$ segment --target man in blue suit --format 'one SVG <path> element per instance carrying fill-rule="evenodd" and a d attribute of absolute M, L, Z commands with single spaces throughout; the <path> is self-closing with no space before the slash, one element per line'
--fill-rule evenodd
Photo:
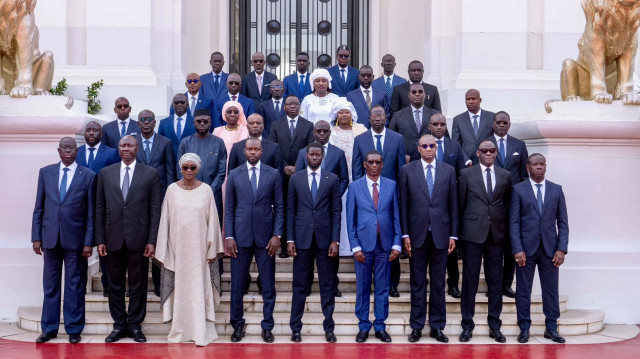
<path fill-rule="evenodd" d="M 546 159 L 538 152 L 528 157 L 527 169 L 529 173 L 529 178 L 513 187 L 509 210 L 511 247 L 517 264 L 516 301 L 518 324 L 521 330 L 517 340 L 521 343 L 525 343 L 529 340 L 531 293 L 536 266 L 538 270 L 542 290 L 543 310 L 545 317 L 545 328 L 544 337 L 563 344 L 566 340 L 557 333 L 557 321 L 560 315 L 558 287 L 559 275 L 559 267 L 563 264 L 568 248 L 569 232 L 567 208 L 562 187 L 545 179 L 546 167 Z"/>
<path fill-rule="evenodd" d="M 223 93 L 215 100 L 214 109 L 212 116 L 212 125 L 210 131 L 212 133 L 214 128 L 222 126 L 225 124 L 222 118 L 222 109 L 227 101 L 237 101 L 242 105 L 245 116 L 248 116 L 255 112 L 255 108 L 253 100 L 241 94 L 240 91 L 242 85 L 242 81 L 239 75 L 234 72 L 227 77 L 227 87 L 228 93 Z"/>
<path fill-rule="evenodd" d="M 272 123 L 286 116 L 283 94 L 285 90 L 283 83 L 279 80 L 273 80 L 270 85 L 269 91 L 271 94 L 271 99 L 263 102 L 258 106 L 256 112 L 262 116 L 264 120 L 264 131 L 263 136 L 269 137 L 269 135 Z"/>
<path fill-rule="evenodd" d="M 351 102 L 356 110 L 358 118 L 358 122 L 363 124 L 369 129 L 371 125 L 368 119 L 371 108 L 375 106 L 383 106 L 387 115 L 389 111 L 389 107 L 384 92 L 372 89 L 371 85 L 374 78 L 373 69 L 368 65 L 364 65 L 360 67 L 359 77 L 360 87 L 348 93 L 346 97 L 349 102 Z"/>
<path fill-rule="evenodd" d="M 328 69 L 332 79 L 331 82 L 331 89 L 333 93 L 341 97 L 346 97 L 347 93 L 356 89 L 360 86 L 358 77 L 359 71 L 355 68 L 348 65 L 350 60 L 350 49 L 345 45 L 340 45 L 337 50 L 337 54 L 338 64 Z"/>
<path fill-rule="evenodd" d="M 247 127 L 250 138 L 256 138 L 262 142 L 262 147 L 263 151 L 260 160 L 263 163 L 278 170 L 282 176 L 284 169 L 284 163 L 280 149 L 277 143 L 272 141 L 267 137 L 263 135 L 264 129 L 264 120 L 258 113 L 247 116 Z M 234 143 L 228 156 L 228 172 L 246 163 L 247 159 L 244 153 L 245 144 L 247 139 Z"/>
<path fill-rule="evenodd" d="M 362 343 L 367 340 L 372 324 L 369 318 L 371 284 L 372 274 L 374 278 L 375 294 L 374 306 L 375 320 L 373 324 L 375 336 L 383 342 L 391 342 L 391 338 L 386 331 L 385 321 L 388 316 L 391 261 L 396 259 L 401 249 L 401 233 L 398 196 L 396 182 L 383 177 L 381 173 L 383 166 L 383 156 L 375 151 L 370 151 L 365 157 L 363 163 L 366 172 L 365 176 L 351 183 L 348 188 L 346 205 L 347 223 L 347 231 L 351 249 L 354 254 L 357 285 L 355 313 L 359 321 L 359 332 L 356 337 L 356 342 Z"/>
<path fill-rule="evenodd" d="M 383 76 L 380 77 L 374 80 L 372 84 L 373 89 L 384 92 L 386 96 L 387 101 L 390 105 L 394 86 L 395 87 L 408 81 L 405 78 L 401 77 L 394 73 L 394 70 L 396 66 L 395 57 L 390 54 L 385 54 L 382 59 L 381 65 L 383 69 Z M 390 117 L 390 114 L 387 115 Z"/>
<path fill-rule="evenodd" d="M 173 96 L 172 107 L 175 111 L 173 114 L 166 118 L 161 120 L 158 129 L 158 134 L 171 140 L 174 153 L 176 157 L 181 140 L 195 134 L 196 131 L 193 122 L 193 117 L 188 112 L 188 103 L 186 95 L 179 93 Z"/>
<path fill-rule="evenodd" d="M 94 172 L 85 167 L 79 166 L 75 161 L 78 152 L 74 138 L 66 137 L 60 141 L 58 151 L 61 162 L 44 167 L 39 173 L 35 207 L 33 212 L 31 241 L 34 252 L 39 255 L 43 255 L 44 262 L 43 273 L 43 284 L 44 296 L 41 323 L 42 334 L 37 338 L 36 343 L 44 343 L 56 337 L 60 323 L 61 282 L 64 264 L 64 326 L 71 343 L 79 343 L 85 324 L 85 296 L 87 277 L 87 257 L 91 256 L 94 243 L 94 210 L 96 182 Z"/>
<path fill-rule="evenodd" d="M 108 123 L 103 126 L 103 135 L 100 142 L 113 149 L 118 150 L 118 146 L 120 139 L 126 135 L 131 135 L 133 136 L 140 132 L 137 122 L 130 118 L 131 107 L 128 100 L 124 97 L 119 97 L 115 102 L 114 112 L 116 113 L 117 119 Z"/>
<path fill-rule="evenodd" d="M 269 88 L 272 81 L 277 80 L 277 76 L 276 75 L 265 70 L 265 55 L 259 52 L 255 52 L 252 56 L 251 60 L 254 71 L 251 72 L 243 77 L 242 84 L 241 94 L 253 100 L 254 104 L 254 108 L 256 108 L 263 102 L 271 99 L 271 93 L 269 92 Z"/>
<path fill-rule="evenodd" d="M 296 57 L 296 72 L 285 77 L 283 81 L 285 89 L 284 98 L 288 97 L 289 95 L 293 95 L 297 97 L 302 101 L 304 97 L 312 93 L 309 79 L 310 75 L 308 69 L 310 64 L 309 59 L 309 55 L 305 52 L 299 52 Z"/>
<path fill-rule="evenodd" d="M 225 62 L 222 53 L 218 52 L 213 52 L 210 58 L 210 64 L 212 68 L 212 71 L 201 75 L 200 77 L 202 84 L 201 90 L 203 94 L 215 101 L 223 93 L 227 92 L 226 85 L 228 74 L 222 70 Z"/>
<path fill-rule="evenodd" d="M 207 109 L 212 112 L 213 111 L 214 101 L 211 97 L 203 94 L 201 90 L 202 83 L 199 75 L 195 73 L 188 74 L 185 83 L 186 88 L 187 86 L 187 92 L 184 93 L 188 100 L 188 114 L 193 117 L 195 110 L 202 109 Z M 174 110 L 173 106 L 170 106 L 170 115 L 174 115 Z"/>
<path fill-rule="evenodd" d="M 275 253 L 280 246 L 280 242 L 284 229 L 284 208 L 281 177 L 277 170 L 261 163 L 262 144 L 258 139 L 250 138 L 245 142 L 245 155 L 248 163 L 230 171 L 226 184 L 225 213 L 226 254 L 231 256 L 231 288 L 230 323 L 234 329 L 231 339 L 232 342 L 239 342 L 245 336 L 245 321 L 243 317 L 243 297 L 245 284 L 254 255 L 262 284 L 263 313 L 264 317 L 261 323 L 263 340 L 268 343 L 275 341 L 272 331 L 274 325 L 273 312 L 276 298 L 275 285 Z"/>

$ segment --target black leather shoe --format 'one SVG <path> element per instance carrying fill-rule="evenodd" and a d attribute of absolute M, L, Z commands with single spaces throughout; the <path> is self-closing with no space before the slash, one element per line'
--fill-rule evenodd
<path fill-rule="evenodd" d="M 422 336 L 422 330 L 418 329 L 412 329 L 412 331 L 408 338 L 408 341 L 413 343 L 419 341 L 419 340 Z"/>
<path fill-rule="evenodd" d="M 431 329 L 430 333 L 430 337 L 433 338 L 434 338 L 439 342 L 444 343 L 448 343 L 449 341 L 448 337 L 443 333 L 442 329 Z"/>
<path fill-rule="evenodd" d="M 140 343 L 144 343 L 147 341 L 146 337 L 142 332 L 141 330 L 137 329 L 135 330 L 130 330 L 129 333 L 129 337 L 133 339 L 136 342 Z"/>
<path fill-rule="evenodd" d="M 334 343 L 338 340 L 337 339 L 333 331 L 329 331 L 325 332 L 325 338 L 328 343 Z"/>
<path fill-rule="evenodd" d="M 545 330 L 544 334 L 544 338 L 549 339 L 557 343 L 564 343 L 566 342 L 565 338 L 561 337 L 557 331 L 551 331 Z"/>
<path fill-rule="evenodd" d="M 109 298 L 109 290 L 105 288 L 104 290 L 103 288 L 103 297 L 107 298 L 108 296 Z"/>
<path fill-rule="evenodd" d="M 511 298 L 515 298 L 515 292 L 511 289 L 510 285 L 509 287 L 504 287 L 502 293 L 503 295 L 508 297 Z"/>
<path fill-rule="evenodd" d="M 118 341 L 119 339 L 127 337 L 128 333 L 128 329 L 114 329 L 105 339 L 106 344 L 107 343 L 113 343 Z"/>
<path fill-rule="evenodd" d="M 523 329 L 522 331 L 521 329 L 519 336 L 518 334 L 517 341 L 520 343 L 527 343 L 529 340 L 530 336 L 529 329 Z"/>
<path fill-rule="evenodd" d="M 458 298 L 457 299 L 461 298 L 461 293 L 457 286 L 453 286 L 455 287 L 449 287 L 448 292 L 448 294 L 454 298 Z"/>
<path fill-rule="evenodd" d="M 460 335 L 459 337 L 459 341 L 462 342 L 469 342 L 472 337 L 472 331 L 467 329 L 464 329 Z"/>
<path fill-rule="evenodd" d="M 356 342 L 360 343 L 364 343 L 368 339 L 369 333 L 370 332 L 363 331 L 359 331 L 359 332 L 356 337 Z"/>
<path fill-rule="evenodd" d="M 293 331 L 291 337 L 291 341 L 294 342 L 298 343 L 301 342 L 301 332 L 297 331 Z"/>
<path fill-rule="evenodd" d="M 80 342 L 81 340 L 81 335 L 79 334 L 69 334 L 69 343 L 76 344 Z"/>
<path fill-rule="evenodd" d="M 50 332 L 48 333 L 43 333 L 36 339 L 36 343 L 45 343 L 52 339 L 53 339 L 57 337 L 57 333 Z"/>
<path fill-rule="evenodd" d="M 400 295 L 396 287 L 391 287 L 389 292 L 389 296 L 392 297 L 396 298 L 400 297 Z"/>
<path fill-rule="evenodd" d="M 389 334 L 384 330 L 376 332 L 375 333 L 375 337 L 386 343 L 390 343 L 392 340 Z"/>
<path fill-rule="evenodd" d="M 246 333 L 245 331 L 246 325 L 245 326 L 239 327 L 234 329 L 234 331 L 231 336 L 231 338 L 230 338 L 232 342 L 240 342 L 244 337 Z"/>
<path fill-rule="evenodd" d="M 500 330 L 490 330 L 489 336 L 491 337 L 489 338 L 494 338 L 496 342 L 503 343 L 507 342 L 505 337 L 501 332 Z"/>
<path fill-rule="evenodd" d="M 262 337 L 264 342 L 268 343 L 272 343 L 274 340 L 275 339 L 273 334 L 271 330 L 262 330 Z"/>
<path fill-rule="evenodd" d="M 279 255 L 279 258 L 288 258 L 289 256 L 286 250 L 287 249 L 282 249 Z"/>
<path fill-rule="evenodd" d="M 159 290 L 154 290 L 154 294 L 159 297 L 161 297 L 161 294 Z"/>
<path fill-rule="evenodd" d="M 342 295 L 341 291 L 337 288 L 335 290 L 334 296 L 337 297 L 342 297 Z"/>

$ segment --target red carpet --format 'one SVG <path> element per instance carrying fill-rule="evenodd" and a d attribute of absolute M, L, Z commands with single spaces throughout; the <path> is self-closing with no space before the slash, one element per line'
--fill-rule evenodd
<path fill-rule="evenodd" d="M 516 345 L 468 345 L 452 344 L 448 345 L 408 344 L 338 344 L 334 345 L 320 344 L 213 344 L 203 348 L 196 347 L 192 344 L 86 344 L 77 345 L 65 344 L 45 344 L 37 345 L 33 343 L 12 341 L 0 339 L 0 355 L 3 359 L 86 358 L 165 358 L 169 357 L 194 359 L 211 357 L 224 358 L 294 359 L 349 358 L 384 358 L 421 359 L 427 357 L 431 359 L 455 359 L 459 358 L 488 359 L 518 359 L 522 358 L 573 359 L 607 358 L 612 359 L 636 359 L 640 357 L 640 336 L 630 340 L 607 344 L 563 345 L 548 344 Z"/>

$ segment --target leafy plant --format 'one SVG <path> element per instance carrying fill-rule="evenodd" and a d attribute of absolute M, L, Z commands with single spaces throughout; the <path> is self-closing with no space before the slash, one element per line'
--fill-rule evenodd
<path fill-rule="evenodd" d="M 95 114 L 99 113 L 101 109 L 101 105 L 98 97 L 100 90 L 104 84 L 103 79 L 99 79 L 101 80 L 91 83 L 87 88 L 86 93 L 87 91 L 88 107 L 88 114 Z"/>
<path fill-rule="evenodd" d="M 52 95 L 56 95 L 60 96 L 64 94 L 67 89 L 68 85 L 66 79 L 67 78 L 64 78 L 56 84 L 55 87 L 51 88 L 49 91 Z"/>

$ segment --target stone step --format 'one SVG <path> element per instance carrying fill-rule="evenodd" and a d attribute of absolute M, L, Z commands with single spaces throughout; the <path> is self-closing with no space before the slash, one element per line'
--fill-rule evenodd
<path fill-rule="evenodd" d="M 559 320 L 559 333 L 564 336 L 593 334 L 603 329 L 604 312 L 600 310 L 581 310 L 571 309 L 564 312 Z M 108 312 L 90 312 L 86 312 L 86 324 L 83 334 L 99 334 L 106 335 L 111 331 L 113 322 Z M 41 307 L 20 307 L 18 311 L 19 325 L 23 329 L 36 332 L 40 331 Z M 394 313 L 390 311 L 389 317 L 386 321 L 387 329 L 390 335 L 407 335 L 411 332 L 408 313 Z M 168 334 L 171 325 L 162 322 L 162 312 L 148 312 L 145 321 L 142 325 L 143 332 L 148 335 L 163 334 Z M 335 335 L 356 335 L 358 331 L 358 321 L 355 315 L 344 313 L 339 315 L 334 315 Z M 304 325 L 302 331 L 303 335 L 323 335 L 322 323 L 324 318 L 321 313 L 305 313 L 303 319 Z M 275 326 L 272 332 L 276 335 L 285 335 L 290 334 L 289 321 L 290 313 L 274 313 Z M 248 335 L 260 335 L 262 313 L 245 313 L 245 318 L 247 325 L 246 330 Z M 501 331 L 506 335 L 516 335 L 520 332 L 517 323 L 516 314 L 506 313 L 501 316 L 503 323 Z M 460 314 L 452 313 L 447 316 L 447 323 L 444 332 L 451 337 L 457 336 L 461 331 L 460 323 L 461 319 Z M 219 335 L 229 335 L 234 331 L 229 322 L 229 315 L 219 311 L 216 315 L 216 326 Z M 532 325 L 530 331 L 532 335 L 541 335 L 544 331 L 544 315 L 536 312 L 532 316 Z M 485 315 L 476 315 L 474 335 L 487 335 L 489 331 Z M 61 324 L 59 333 L 64 333 L 64 328 Z"/>

